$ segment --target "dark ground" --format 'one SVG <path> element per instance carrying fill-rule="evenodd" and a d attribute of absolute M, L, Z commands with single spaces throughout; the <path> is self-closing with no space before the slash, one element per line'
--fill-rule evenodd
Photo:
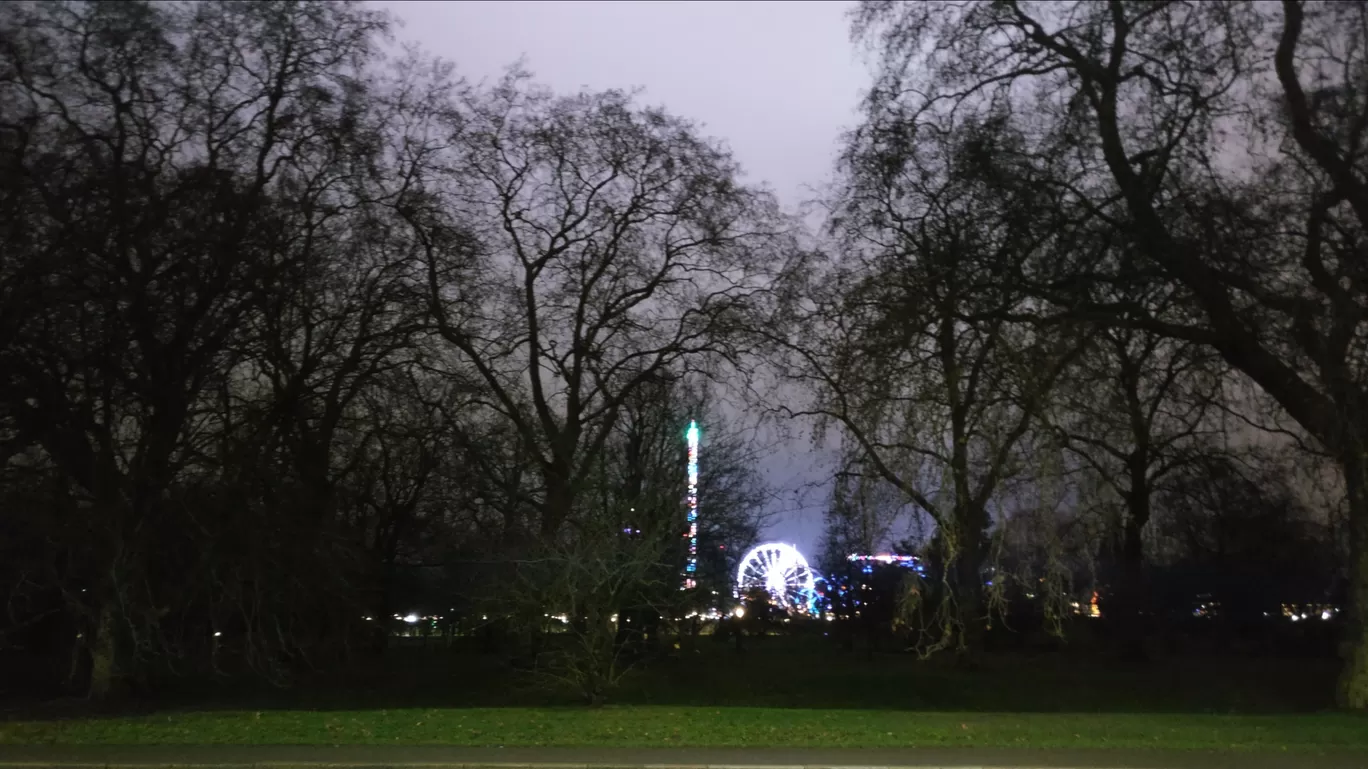
<path fill-rule="evenodd" d="M 198 748 L 151 746 L 147 747 L 89 748 L 14 747 L 0 750 L 0 766 L 13 765 L 33 769 L 40 765 L 171 766 L 249 766 L 269 764 L 275 767 L 400 767 L 405 766 L 501 769 L 530 769 L 537 766 L 635 767 L 648 766 L 676 769 L 721 769 L 789 767 L 919 767 L 929 769 L 1020 767 L 1063 769 L 1269 769 L 1361 769 L 1363 753 L 1331 751 L 1321 753 L 1263 754 L 1246 752 L 1131 750 L 915 749 L 888 750 L 698 749 L 483 749 L 439 747 L 230 747 Z"/>
<path fill-rule="evenodd" d="M 1305 713 L 1332 709 L 1337 659 L 1323 655 L 1273 656 L 1212 648 L 1161 655 L 1143 664 L 1127 661 L 1083 643 L 1043 652 L 1006 651 L 982 655 L 970 670 L 957 665 L 948 655 L 924 661 L 906 652 L 843 651 L 824 638 L 748 638 L 743 654 L 706 636 L 699 639 L 696 650 L 666 650 L 666 656 L 638 666 L 611 695 L 610 704 L 1006 712 Z M 468 645 L 445 648 L 438 639 L 397 639 L 383 659 L 359 665 L 346 675 L 306 675 L 284 690 L 251 683 L 171 681 L 172 689 L 152 700 L 135 696 L 113 706 L 123 712 L 168 708 L 290 708 L 331 709 L 538 706 L 575 704 L 577 695 L 525 671 L 516 670 L 501 656 L 477 653 Z M 5 718 L 88 713 L 90 706 L 75 696 L 40 702 L 12 691 L 4 707 Z"/>

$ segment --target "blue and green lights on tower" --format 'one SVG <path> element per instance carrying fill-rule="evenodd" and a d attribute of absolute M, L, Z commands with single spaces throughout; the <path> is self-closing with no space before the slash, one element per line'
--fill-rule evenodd
<path fill-rule="evenodd" d="M 687 560 L 682 588 L 686 590 L 696 588 L 698 540 L 698 467 L 700 431 L 696 421 L 691 421 L 686 433 L 688 456 L 687 472 L 688 476 L 687 505 L 688 539 L 689 543 Z"/>

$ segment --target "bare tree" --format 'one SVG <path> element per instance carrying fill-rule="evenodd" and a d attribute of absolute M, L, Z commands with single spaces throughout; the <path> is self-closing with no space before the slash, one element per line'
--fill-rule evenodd
<path fill-rule="evenodd" d="M 229 347 L 258 298 L 307 251 L 309 225 L 328 215 L 325 189 L 341 158 L 354 150 L 342 128 L 354 109 L 359 67 L 384 24 L 380 16 L 351 5 L 324 3 L 133 3 L 12 4 L 5 7 L 0 52 L 0 120 L 11 220 L 1 274 L 26 314 L 6 319 L 0 358 L 2 409 L 28 443 L 37 444 L 71 481 L 96 537 L 87 546 L 89 592 L 74 593 L 73 610 L 86 616 L 94 663 L 89 692 L 100 697 L 155 639 L 158 620 L 173 602 L 156 579 L 150 544 L 162 522 L 177 515 L 165 492 L 201 446 L 204 397 L 225 374 Z"/>
<path fill-rule="evenodd" d="M 1368 390 L 1364 351 L 1368 346 L 1368 292 L 1363 246 L 1368 217 L 1368 170 L 1363 139 L 1368 129 L 1368 5 L 1361 3 L 1129 3 L 1116 0 L 1106 3 L 863 3 L 856 13 L 856 31 L 882 50 L 883 74 L 869 101 L 872 116 L 961 114 L 1013 104 L 1033 139 L 1017 153 L 1042 182 L 1037 194 L 1052 196 L 1072 217 L 1104 224 L 1123 239 L 1126 265 L 1157 274 L 1178 290 L 1189 311 L 1176 318 L 1155 315 L 1132 301 L 1090 303 L 1073 309 L 1209 346 L 1259 384 L 1340 463 L 1349 496 L 1352 624 L 1340 689 L 1341 702 L 1355 709 L 1368 708 L 1368 442 L 1363 429 Z M 1081 261 L 1069 266 L 1076 277 L 1114 274 L 1114 265 Z"/>
<path fill-rule="evenodd" d="M 824 571 L 834 573 L 837 568 L 845 565 L 846 558 L 853 553 L 873 553 L 878 548 L 887 546 L 894 529 L 913 513 L 905 494 L 882 478 L 878 473 L 861 470 L 858 453 L 848 467 L 837 474 L 830 504 L 825 516 L 826 542 L 822 558 Z"/>
<path fill-rule="evenodd" d="M 387 618 L 391 616 L 397 569 L 405 558 L 422 562 L 426 543 L 450 544 L 432 535 L 449 526 L 447 506 L 464 502 L 460 494 L 442 487 L 439 474 L 457 429 L 444 415 L 461 412 L 460 401 L 469 395 L 446 379 L 420 374 L 411 367 L 382 377 L 361 393 L 365 412 L 360 421 L 366 426 L 354 450 L 356 470 L 343 489 L 354 517 L 350 520 L 371 558 L 370 568 L 375 570 L 370 614 L 381 630 L 375 638 L 380 651 L 388 644 Z"/>
<path fill-rule="evenodd" d="M 986 535 L 1005 483 L 1021 469 L 1023 443 L 1056 378 L 1080 348 L 1076 334 L 1066 329 L 1044 329 L 1010 320 L 1010 312 L 1027 298 L 1004 277 L 1016 272 L 1020 263 L 1051 243 L 1038 232 L 1024 209 L 1000 205 L 991 188 L 956 175 L 958 168 L 975 162 L 993 126 L 966 124 L 961 132 L 896 146 L 877 133 L 857 132 L 845 159 L 847 184 L 835 223 L 844 250 L 838 262 L 802 294 L 791 330 L 778 323 L 768 338 L 781 352 L 786 379 L 814 394 L 810 406 L 786 408 L 793 416 L 812 416 L 839 427 L 861 465 L 899 490 L 907 502 L 934 520 L 946 563 L 947 596 L 944 633 L 937 646 L 975 647 L 985 625 L 982 568 L 988 555 Z"/>
<path fill-rule="evenodd" d="M 453 115 L 441 119 L 452 140 L 442 146 L 429 141 L 398 206 L 424 251 L 428 305 L 434 330 L 454 357 L 477 372 L 487 390 L 486 408 L 507 423 L 534 458 L 540 482 L 532 537 L 553 538 L 574 514 L 578 499 L 631 395 L 668 373 L 685 373 L 707 362 L 739 362 L 739 328 L 756 296 L 764 291 L 780 223 L 769 195 L 740 185 L 736 165 L 724 149 L 698 135 L 691 125 L 659 110 L 637 107 L 626 93 L 610 92 L 556 98 L 530 85 L 526 76 L 515 71 L 492 90 L 468 92 Z"/>
<path fill-rule="evenodd" d="M 1122 505 L 1119 548 L 1120 572 L 1114 576 L 1107 614 L 1124 627 L 1131 654 L 1143 654 L 1142 639 L 1149 625 L 1148 589 L 1145 579 L 1145 534 L 1150 521 L 1152 497 L 1168 475 L 1207 453 L 1209 437 L 1222 427 L 1216 419 L 1224 374 L 1207 348 L 1132 328 L 1100 328 L 1087 351 L 1058 384 L 1046 417 L 1063 443 Z"/>
<path fill-rule="evenodd" d="M 661 600 L 678 594 L 678 561 L 670 557 L 675 541 L 657 530 L 629 533 L 602 524 L 603 517 L 540 552 L 538 557 L 517 562 L 516 577 L 506 601 L 512 608 L 535 622 L 544 617 L 564 625 L 569 644 L 539 648 L 537 671 L 575 688 L 587 703 L 598 706 L 631 668 L 636 656 L 620 639 L 622 629 L 632 621 L 634 609 L 668 610 Z"/>

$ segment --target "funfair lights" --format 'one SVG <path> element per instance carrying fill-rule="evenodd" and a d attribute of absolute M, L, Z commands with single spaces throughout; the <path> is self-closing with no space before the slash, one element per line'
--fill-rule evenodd
<path fill-rule="evenodd" d="M 688 453 L 687 471 L 688 475 L 687 505 L 688 537 L 689 542 L 688 555 L 683 583 L 681 589 L 688 590 L 696 587 L 698 528 L 698 468 L 700 431 L 696 421 L 691 421 L 686 434 Z"/>

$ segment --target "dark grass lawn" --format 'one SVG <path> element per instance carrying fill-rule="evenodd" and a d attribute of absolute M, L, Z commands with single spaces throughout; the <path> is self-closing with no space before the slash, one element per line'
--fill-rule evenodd
<path fill-rule="evenodd" d="M 1335 660 L 1259 659 L 1219 655 L 1162 660 L 1137 668 L 1084 652 L 987 655 L 970 671 L 941 660 L 922 662 L 907 654 L 842 652 L 816 639 L 749 639 L 745 654 L 706 640 L 698 651 L 660 660 L 630 675 L 605 708 L 575 707 L 573 694 L 509 669 L 496 659 L 448 650 L 399 648 L 379 667 L 338 680 L 322 681 L 272 693 L 216 691 L 213 698 L 187 690 L 178 699 L 130 705 L 121 713 L 7 720 L 0 723 L 0 744 L 437 744 L 483 746 L 911 747 L 918 746 L 1045 747 L 1132 747 L 1368 750 L 1368 718 L 1331 712 Z"/>
<path fill-rule="evenodd" d="M 266 744 L 350 744 L 599 747 L 922 747 L 1143 748 L 1302 750 L 1368 750 L 1368 719 L 1345 714 L 1264 716 L 1197 714 L 1051 713 L 973 713 L 720 707 L 619 706 L 602 708 L 498 708 L 341 711 L 230 711 L 178 713 L 119 718 L 0 723 L 0 744 Z"/>
<path fill-rule="evenodd" d="M 705 639 L 696 653 L 683 652 L 633 671 L 611 696 L 610 704 L 619 705 L 1012 712 L 1117 712 L 1253 714 L 1313 713 L 1332 709 L 1337 660 L 1257 658 L 1215 654 L 1166 659 L 1138 666 L 1077 649 L 1034 655 L 1006 653 L 984 655 L 972 671 L 956 666 L 948 656 L 925 661 L 905 653 L 844 652 L 818 639 L 772 637 L 748 640 L 745 654 Z M 225 706 L 366 709 L 381 707 L 539 707 L 577 704 L 576 694 L 510 669 L 503 661 L 486 657 L 409 649 L 390 654 L 385 666 L 340 681 L 275 693 L 265 701 L 255 696 L 217 698 Z"/>

